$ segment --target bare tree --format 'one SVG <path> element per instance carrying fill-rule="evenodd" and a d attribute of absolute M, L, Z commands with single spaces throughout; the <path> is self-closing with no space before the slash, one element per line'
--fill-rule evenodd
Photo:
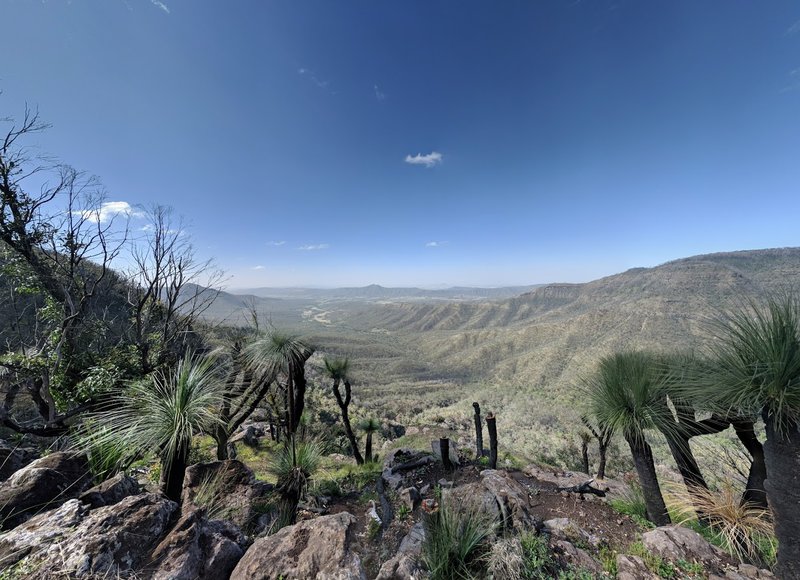
<path fill-rule="evenodd" d="M 213 260 L 199 260 L 186 232 L 182 220 L 176 218 L 173 209 L 165 206 L 155 205 L 146 212 L 148 222 L 142 229 L 142 235 L 131 244 L 130 266 L 126 273 L 130 283 L 128 301 L 133 310 L 133 342 L 137 347 L 142 371 L 147 373 L 167 361 L 169 357 L 183 350 L 183 338 L 205 310 L 209 308 L 218 295 L 223 273 L 213 265 Z"/>

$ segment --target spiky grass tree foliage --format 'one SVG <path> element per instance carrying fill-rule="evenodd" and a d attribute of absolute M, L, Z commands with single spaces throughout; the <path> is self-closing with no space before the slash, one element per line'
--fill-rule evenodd
<path fill-rule="evenodd" d="M 452 505 L 443 501 L 438 511 L 425 518 L 425 537 L 422 547 L 422 558 L 430 573 L 431 580 L 460 580 L 483 577 L 481 573 L 486 565 L 489 552 L 488 540 L 493 535 L 493 523 L 479 507 L 467 505 Z"/>
<path fill-rule="evenodd" d="M 381 429 L 380 422 L 373 418 L 363 420 L 359 424 L 359 428 L 366 433 L 365 452 L 365 461 L 369 463 L 373 461 L 373 455 L 372 451 L 373 447 L 373 434 Z"/>
<path fill-rule="evenodd" d="M 674 427 L 674 423 L 663 392 L 662 376 L 656 356 L 649 353 L 629 351 L 603 357 L 596 372 L 586 382 L 593 413 L 599 423 L 623 435 L 630 448 L 647 506 L 648 519 L 658 525 L 667 525 L 670 521 L 656 475 L 652 451 L 645 435 L 646 430 L 656 428 L 663 431 Z"/>
<path fill-rule="evenodd" d="M 333 381 L 332 390 L 338 405 L 341 411 L 342 421 L 346 436 L 349 442 L 353 456 L 359 465 L 364 464 L 364 459 L 359 451 L 358 444 L 349 419 L 349 405 L 351 401 L 351 386 L 348 373 L 349 369 L 349 360 L 346 358 L 331 358 L 325 357 L 323 360 L 326 375 Z M 345 392 L 343 397 L 339 387 L 343 382 Z"/>
<path fill-rule="evenodd" d="M 293 436 L 276 454 L 268 465 L 268 471 L 276 477 L 277 481 L 276 488 L 281 497 L 281 502 L 279 514 L 279 527 L 295 524 L 297 507 L 306 490 L 311 479 L 318 469 L 324 452 L 322 444 L 317 441 L 295 442 Z"/>
<path fill-rule="evenodd" d="M 800 352 L 800 301 L 796 295 L 768 298 L 763 306 L 750 302 L 737 310 L 721 317 L 714 326 L 715 334 L 711 347 L 712 363 L 692 378 L 684 389 L 688 397 L 699 401 L 705 406 L 725 412 L 761 417 L 765 423 L 766 439 L 763 448 L 767 471 L 766 490 L 778 540 L 777 575 L 782 578 L 800 578 L 800 487 Z"/>
<path fill-rule="evenodd" d="M 100 426 L 95 436 L 87 439 L 92 445 L 90 452 L 101 453 L 105 447 L 116 452 L 124 448 L 126 457 L 139 457 L 155 452 L 160 459 L 163 491 L 171 500 L 180 501 L 182 485 L 192 440 L 195 435 L 213 428 L 219 420 L 217 410 L 222 398 L 223 385 L 215 371 L 213 359 L 188 353 L 173 369 L 152 374 L 149 378 L 132 384 L 125 390 L 114 396 L 106 410 L 93 415 L 90 424 Z"/>
<path fill-rule="evenodd" d="M 245 360 L 251 370 L 263 377 L 280 376 L 284 379 L 283 384 L 286 395 L 285 399 L 286 429 L 287 434 L 293 434 L 297 431 L 304 408 L 306 384 L 305 371 L 305 363 L 313 353 L 313 349 L 300 338 L 276 329 L 271 329 L 266 335 L 252 342 L 245 348 L 244 353 Z"/>

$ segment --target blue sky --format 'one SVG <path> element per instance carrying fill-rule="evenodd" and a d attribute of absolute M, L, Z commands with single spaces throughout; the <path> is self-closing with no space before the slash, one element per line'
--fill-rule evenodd
<path fill-rule="evenodd" d="M 404 1 L 0 0 L 5 50 L 0 72 L 0 116 L 19 115 L 28 101 L 54 126 L 36 139 L 42 149 L 103 179 L 111 201 L 139 204 L 168 203 L 186 217 L 198 252 L 214 258 L 229 273 L 229 287 L 304 285 L 499 285 L 588 280 L 629 268 L 707 252 L 800 245 L 800 6 L 797 2 L 569 0 L 561 1 Z"/>

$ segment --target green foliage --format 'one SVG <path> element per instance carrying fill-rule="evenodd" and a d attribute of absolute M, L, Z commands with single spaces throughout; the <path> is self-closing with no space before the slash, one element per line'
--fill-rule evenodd
<path fill-rule="evenodd" d="M 619 497 L 611 500 L 607 503 L 621 514 L 630 516 L 640 527 L 650 529 L 656 526 L 647 519 L 646 504 L 642 489 L 637 478 L 632 473 L 625 476 L 626 487 Z"/>
<path fill-rule="evenodd" d="M 83 439 L 89 453 L 102 454 L 105 449 L 113 451 L 124 450 L 124 460 L 131 460 L 155 451 L 161 460 L 163 467 L 169 466 L 178 455 L 189 450 L 194 435 L 211 428 L 218 420 L 215 410 L 221 401 L 223 384 L 216 377 L 212 358 L 188 354 L 171 371 L 157 372 L 147 379 L 133 383 L 124 391 L 112 397 L 107 410 L 94 414 L 87 424 L 88 430 L 98 424 L 102 430 Z"/>
<path fill-rule="evenodd" d="M 712 358 L 707 364 L 694 368 L 690 376 L 684 378 L 682 392 L 703 408 L 727 411 L 734 409 L 746 415 L 757 416 L 764 415 L 773 419 L 779 432 L 795 426 L 800 419 L 800 297 L 791 295 L 769 298 L 764 306 L 749 302 L 737 310 L 723 316 L 712 325 L 716 340 L 711 343 Z"/>
<path fill-rule="evenodd" d="M 522 579 L 527 580 L 546 580 L 556 577 L 559 573 L 559 567 L 550 550 L 547 539 L 543 536 L 538 535 L 531 532 L 525 532 L 519 536 L 522 549 L 523 565 Z"/>
<path fill-rule="evenodd" d="M 411 516 L 411 509 L 404 503 L 398 507 L 397 512 L 397 519 L 400 521 L 404 521 Z"/>
<path fill-rule="evenodd" d="M 486 564 L 489 548 L 487 541 L 493 532 L 492 522 L 481 512 L 468 506 L 452 506 L 442 503 L 438 511 L 427 516 L 425 520 L 425 538 L 422 549 L 422 558 L 430 573 L 431 580 L 458 580 L 479 577 Z"/>
<path fill-rule="evenodd" d="M 375 433 L 381 429 L 381 425 L 379 421 L 373 418 L 368 418 L 363 420 L 358 423 L 358 428 L 366 433 Z"/>

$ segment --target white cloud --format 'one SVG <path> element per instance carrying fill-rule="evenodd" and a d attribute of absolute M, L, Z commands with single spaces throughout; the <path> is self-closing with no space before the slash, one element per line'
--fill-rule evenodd
<path fill-rule="evenodd" d="M 314 72 L 306 68 L 301 67 L 297 69 L 298 74 L 307 78 L 317 86 L 320 88 L 327 89 L 330 83 L 326 80 L 322 80 L 317 77 Z"/>
<path fill-rule="evenodd" d="M 434 151 L 425 155 L 419 153 L 414 156 L 408 155 L 404 158 L 406 163 L 414 165 L 423 165 L 429 168 L 442 163 L 443 159 L 443 155 L 438 152 Z"/>
<path fill-rule="evenodd" d="M 152 4 L 160 9 L 167 14 L 170 14 L 170 10 L 167 5 L 162 2 L 158 0 L 151 0 Z"/>
<path fill-rule="evenodd" d="M 261 270 L 265 269 L 265 266 L 261 265 L 258 265 L 253 267 L 249 268 L 252 270 Z"/>
<path fill-rule="evenodd" d="M 144 213 L 133 208 L 128 202 L 122 201 L 103 202 L 99 209 L 84 210 L 77 213 L 85 219 L 104 223 L 109 221 L 120 215 L 128 217 L 144 217 Z"/>
<path fill-rule="evenodd" d="M 282 246 L 286 244 L 286 241 L 282 240 L 278 240 L 280 241 L 273 241 L 267 242 L 267 245 L 270 246 Z"/>
<path fill-rule="evenodd" d="M 790 26 L 786 32 L 787 35 L 792 35 L 800 32 L 800 20 L 798 20 Z"/>
<path fill-rule="evenodd" d="M 386 99 L 386 94 L 380 90 L 380 89 L 376 83 L 374 86 L 374 90 L 375 96 L 378 101 L 382 101 Z"/>
<path fill-rule="evenodd" d="M 430 241 L 425 244 L 426 247 L 440 247 L 448 244 L 450 242 L 444 241 Z"/>
<path fill-rule="evenodd" d="M 314 251 L 328 249 L 330 244 L 324 243 L 322 244 L 310 244 L 301 246 L 296 249 L 306 251 Z"/>

